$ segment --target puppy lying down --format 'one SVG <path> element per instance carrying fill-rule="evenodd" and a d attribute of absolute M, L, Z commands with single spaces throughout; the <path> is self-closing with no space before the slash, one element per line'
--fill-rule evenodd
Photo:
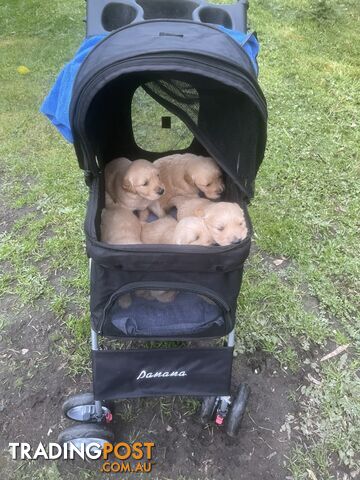
<path fill-rule="evenodd" d="M 210 246 L 214 244 L 213 239 L 204 222 L 203 219 L 193 216 L 184 218 L 178 222 L 172 216 L 168 216 L 149 223 L 143 223 L 141 229 L 141 239 L 144 244 L 165 244 L 188 245 L 195 245 Z"/>
<path fill-rule="evenodd" d="M 103 242 L 114 245 L 125 244 L 141 244 L 141 225 L 137 216 L 129 209 L 114 204 L 103 209 L 101 217 L 101 238 Z"/>
<path fill-rule="evenodd" d="M 165 190 L 164 194 L 158 202 L 162 211 L 158 216 L 162 216 L 174 206 L 172 201 L 175 196 L 188 196 L 193 197 L 202 194 L 209 199 L 215 200 L 219 199 L 224 190 L 224 185 L 220 168 L 212 158 L 187 153 L 185 154 L 175 154 L 160 158 L 154 162 L 154 166 L 157 167 L 160 173 L 160 178 L 164 185 Z"/>
<path fill-rule="evenodd" d="M 248 233 L 244 212 L 237 203 L 223 202 L 212 202 L 209 200 L 201 198 L 176 197 L 173 200 L 177 210 L 177 217 L 179 221 L 190 216 L 193 216 L 201 218 L 209 231 L 215 243 L 221 246 L 225 246 L 238 243 L 246 238 Z"/>

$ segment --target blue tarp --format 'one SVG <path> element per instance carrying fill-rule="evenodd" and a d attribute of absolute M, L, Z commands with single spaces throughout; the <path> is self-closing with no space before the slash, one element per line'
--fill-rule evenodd
<path fill-rule="evenodd" d="M 100 35 L 85 39 L 71 61 L 65 65 L 56 80 L 55 83 L 41 106 L 40 110 L 60 132 L 67 141 L 73 143 L 73 137 L 70 126 L 69 112 L 72 94 L 72 90 L 77 73 L 86 57 L 92 50 L 106 35 Z"/>
<path fill-rule="evenodd" d="M 52 88 L 41 106 L 40 110 L 58 130 L 67 141 L 73 144 L 73 137 L 70 125 L 69 110 L 71 101 L 73 85 L 78 71 L 87 56 L 91 51 L 107 35 L 98 35 L 84 40 L 74 57 L 61 71 Z M 227 33 L 240 44 L 248 55 L 252 63 L 256 73 L 258 72 L 257 57 L 259 50 L 259 44 L 254 34 L 246 34 L 228 29 L 224 27 L 219 27 L 219 29 Z"/>

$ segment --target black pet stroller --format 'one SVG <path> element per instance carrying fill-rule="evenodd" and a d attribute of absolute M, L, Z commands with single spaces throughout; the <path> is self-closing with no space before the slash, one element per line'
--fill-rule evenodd
<path fill-rule="evenodd" d="M 73 90 L 70 117 L 76 153 L 90 192 L 85 226 L 88 255 L 90 259 L 93 393 L 76 395 L 65 401 L 64 412 L 67 417 L 81 423 L 64 430 L 59 437 L 61 442 L 83 443 L 113 441 L 113 434 L 107 425 L 113 417 L 106 401 L 137 397 L 188 395 L 202 398 L 201 421 L 223 425 L 230 437 L 237 434 L 249 394 L 249 387 L 242 383 L 231 397 L 231 382 L 237 299 L 241 285 L 244 263 L 249 253 L 251 238 L 251 225 L 246 206 L 253 193 L 254 180 L 264 155 L 267 117 L 266 102 L 257 82 L 257 72 L 245 49 L 228 33 L 232 30 L 247 35 L 247 0 L 231 5 L 212 5 L 202 0 L 88 0 L 87 37 L 108 33 L 86 58 L 77 76 Z M 186 152 L 209 155 L 214 158 L 223 171 L 226 188 L 223 200 L 237 202 L 245 209 L 249 232 L 248 237 L 239 244 L 222 247 L 159 245 L 108 245 L 100 241 L 100 222 L 104 201 L 104 166 L 115 157 L 155 159 L 168 154 Z M 163 151 L 151 151 L 149 137 L 140 146 L 134 131 L 134 98 L 139 91 L 159 107 L 160 117 L 156 118 L 156 110 L 142 113 L 148 126 L 159 126 L 170 134 L 172 121 L 179 121 L 191 136 L 189 144 L 184 146 L 178 139 Z M 175 293 L 171 302 L 161 302 L 136 293 L 150 291 Z M 128 347 L 124 349 L 99 348 L 110 336 Z M 128 340 L 145 346 L 152 342 L 166 341 L 167 348 L 133 348 Z M 221 345 L 203 346 L 210 339 L 223 339 Z M 178 341 L 190 343 L 179 347 Z"/>

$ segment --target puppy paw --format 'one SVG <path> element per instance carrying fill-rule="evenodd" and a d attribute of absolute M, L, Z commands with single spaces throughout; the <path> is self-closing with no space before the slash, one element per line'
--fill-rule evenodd
<path fill-rule="evenodd" d="M 138 215 L 140 222 L 147 222 L 150 213 L 149 209 L 145 209 L 138 212 Z"/>
<path fill-rule="evenodd" d="M 162 218 L 166 216 L 166 212 L 164 208 L 160 205 L 160 202 L 153 202 L 149 207 L 149 208 L 153 214 L 157 216 L 158 218 Z"/>
<path fill-rule="evenodd" d="M 169 303 L 174 301 L 176 296 L 177 296 L 177 292 L 175 291 L 153 291 L 152 293 L 155 299 L 160 302 L 163 303 Z"/>
<path fill-rule="evenodd" d="M 131 295 L 129 294 L 125 294 L 127 295 L 122 295 L 118 300 L 117 302 L 119 306 L 123 309 L 129 308 L 131 306 L 132 302 Z"/>

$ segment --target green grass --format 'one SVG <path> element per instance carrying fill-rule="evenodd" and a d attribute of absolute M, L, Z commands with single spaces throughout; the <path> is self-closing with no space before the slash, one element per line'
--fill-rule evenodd
<path fill-rule="evenodd" d="M 269 138 L 265 161 L 257 178 L 256 195 L 250 210 L 255 228 L 256 252 L 248 263 L 239 303 L 237 351 L 246 352 L 261 349 L 276 357 L 282 365 L 295 371 L 305 364 L 315 346 L 328 350 L 335 344 L 350 343 L 349 356 L 320 363 L 317 359 L 310 364 L 321 384 L 311 386 L 305 378 L 302 389 L 291 394 L 301 405 L 296 427 L 303 433 L 289 464 L 295 479 L 308 479 L 310 470 L 323 480 L 334 478 L 343 467 L 353 473 L 358 468 L 353 453 L 359 450 L 357 430 L 360 414 L 354 395 L 358 386 L 356 356 L 359 350 L 359 232 L 360 56 L 359 6 L 356 0 L 251 0 L 250 19 L 261 41 L 260 82 L 269 103 Z M 69 358 L 69 372 L 78 373 L 88 370 L 88 280 L 82 228 L 87 192 L 73 151 L 38 112 L 40 104 L 60 68 L 74 53 L 83 35 L 84 2 L 80 0 L 0 0 L 0 159 L 2 193 L 9 217 L 9 228 L 0 236 L 0 296 L 11 295 L 18 306 L 29 304 L 50 309 L 74 339 L 65 336 L 59 347 Z M 139 109 L 139 138 L 145 138 L 144 120 Z M 30 68 L 29 75 L 20 75 L 16 70 L 20 64 Z M 285 257 L 284 264 L 276 267 L 272 260 Z M 1 324 L 1 336 L 6 330 L 5 320 Z"/>

